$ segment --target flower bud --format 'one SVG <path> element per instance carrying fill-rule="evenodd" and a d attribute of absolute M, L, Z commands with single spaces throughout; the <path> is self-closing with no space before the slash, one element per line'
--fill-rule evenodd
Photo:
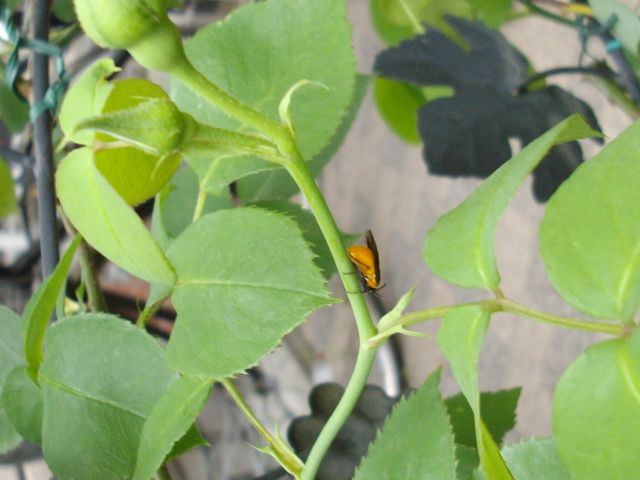
<path fill-rule="evenodd" d="M 167 72 L 186 61 L 179 31 L 166 15 L 166 0 L 74 0 L 77 16 L 85 33 L 95 42 L 104 48 L 125 49 L 145 68 Z"/>

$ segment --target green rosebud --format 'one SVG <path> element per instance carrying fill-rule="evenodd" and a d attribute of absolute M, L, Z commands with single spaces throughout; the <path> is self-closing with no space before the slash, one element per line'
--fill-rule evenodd
<path fill-rule="evenodd" d="M 143 66 L 148 69 L 169 72 L 186 61 L 179 31 L 166 14 L 167 5 L 166 0 L 74 0 L 75 10 L 83 30 L 96 43 L 104 48 L 125 49 Z"/>

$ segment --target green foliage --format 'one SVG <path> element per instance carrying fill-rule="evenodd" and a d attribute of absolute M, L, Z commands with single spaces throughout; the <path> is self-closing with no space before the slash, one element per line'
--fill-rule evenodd
<path fill-rule="evenodd" d="M 26 367 L 22 366 L 18 366 L 7 375 L 2 392 L 2 403 L 4 407 L 6 415 L 11 422 L 16 431 L 25 439 L 36 444 L 42 444 L 43 400 L 42 392 L 29 375 Z"/>
<path fill-rule="evenodd" d="M 515 478 L 519 480 L 571 480 L 572 478 L 570 474 L 562 462 L 558 454 L 554 439 L 531 439 L 512 445 L 502 448 L 502 454 Z"/>
<path fill-rule="evenodd" d="M 439 276 L 452 283 L 469 288 L 480 288 L 495 289 L 499 287 L 500 279 L 496 263 L 494 245 L 497 224 L 505 208 L 521 183 L 543 158 L 553 145 L 564 142 L 599 134 L 592 130 L 580 116 L 573 116 L 554 127 L 542 136 L 528 145 L 508 162 L 497 170 L 460 205 L 439 219 L 426 236 L 423 255 L 430 268 Z"/>
<path fill-rule="evenodd" d="M 560 456 L 574 478 L 585 480 L 607 479 L 618 480 L 628 479 L 630 472 L 640 472 L 640 457 L 636 454 L 640 446 L 640 404 L 639 399 L 640 373 L 640 330 L 636 329 L 630 337 L 616 339 L 593 345 L 580 355 L 565 372 L 556 387 L 553 408 L 553 429 Z"/>
<path fill-rule="evenodd" d="M 59 165 L 56 176 L 56 191 L 66 215 L 74 226 L 91 245 L 112 262 L 134 275 L 145 280 L 166 285 L 174 285 L 175 275 L 171 266 L 158 245 L 153 239 L 141 220 L 116 192 L 98 171 L 93 162 L 91 153 L 86 147 L 69 153 Z"/>
<path fill-rule="evenodd" d="M 23 323 L 26 331 L 24 347 L 24 354 L 28 367 L 28 372 L 32 379 L 36 381 L 43 353 L 43 339 L 51 317 L 65 285 L 70 266 L 76 251 L 82 240 L 81 236 L 77 236 L 64 254 L 51 276 L 42 283 L 26 305 L 23 314 Z"/>
<path fill-rule="evenodd" d="M 640 225 L 637 221 L 640 211 L 640 191 L 637 187 L 640 177 L 640 165 L 637 152 L 640 147 L 640 122 L 636 122 L 608 145 L 594 158 L 579 168 L 554 196 L 547 209 L 540 230 L 540 247 L 547 271 L 556 289 L 569 304 L 592 316 L 631 322 L 640 304 L 640 265 L 638 261 L 638 249 L 640 245 Z"/>
<path fill-rule="evenodd" d="M 480 352 L 485 333 L 489 323 L 489 314 L 478 307 L 472 306 L 461 306 L 453 309 L 448 312 L 444 319 L 437 336 L 437 341 L 449 363 L 455 378 L 471 408 L 474 414 L 475 435 L 482 467 L 488 478 L 499 480 L 503 479 L 508 480 L 513 478 L 500 455 L 498 448 L 481 417 L 481 400 L 478 388 L 478 364 Z"/>
<path fill-rule="evenodd" d="M 224 22 L 215 23 L 199 31 L 186 45 L 188 58 L 204 76 L 243 102 L 277 120 L 279 103 L 291 86 L 302 80 L 318 82 L 329 89 L 306 88 L 296 93 L 291 102 L 291 114 L 296 133 L 296 143 L 304 159 L 310 160 L 329 144 L 350 104 L 355 86 L 355 63 L 352 52 L 350 26 L 346 20 L 345 5 L 342 0 L 319 0 L 312 2 L 301 0 L 272 0 L 265 2 L 247 4 L 228 15 Z M 201 122 L 235 130 L 239 124 L 215 108 L 203 104 L 198 96 L 179 84 L 174 84 L 173 93 L 179 108 L 191 114 Z M 216 161 L 228 164 L 223 170 L 225 183 L 265 168 L 274 168 L 270 164 L 252 157 L 239 162 L 237 158 L 221 158 Z"/>
<path fill-rule="evenodd" d="M 112 480 L 116 478 L 131 478 L 136 464 L 136 455 L 144 423 L 156 403 L 178 377 L 166 364 L 163 351 L 154 339 L 141 330 L 113 316 L 101 314 L 86 314 L 59 321 L 48 330 L 45 340 L 46 351 L 39 378 L 44 398 L 43 443 L 44 457 L 53 473 L 61 479 L 84 478 Z"/>
<path fill-rule="evenodd" d="M 21 131 L 29 120 L 28 108 L 28 104 L 23 100 L 17 96 L 5 81 L 5 68 L 4 64 L 0 63 L 0 118 L 9 130 L 16 133 Z"/>
<path fill-rule="evenodd" d="M 13 178 L 12 177 L 11 172 L 7 163 L 1 156 L 0 159 L 0 218 L 3 218 L 17 211 L 17 203 L 14 190 Z M 0 91 L 0 97 L 2 94 Z"/>
<path fill-rule="evenodd" d="M 448 419 L 446 409 L 439 392 L 440 371 L 436 370 L 416 393 L 399 401 L 386 421 L 382 430 L 370 447 L 366 457 L 356 471 L 354 480 L 374 479 L 378 480 L 407 479 L 441 480 L 456 479 L 456 471 L 454 451 L 454 439 Z"/>
<path fill-rule="evenodd" d="M 285 334 L 300 323 L 306 315 L 317 308 L 332 303 L 319 270 L 313 264 L 313 255 L 295 223 L 286 216 L 257 208 L 245 208 L 220 211 L 204 216 L 185 230 L 169 247 L 168 254 L 176 270 L 178 279 L 172 299 L 178 315 L 168 346 L 167 354 L 170 364 L 178 371 L 188 374 L 199 374 L 215 378 L 227 377 L 250 367 L 272 350 Z M 207 256 L 201 254 L 201 245 L 207 245 Z"/>
<path fill-rule="evenodd" d="M 419 88 L 411 85 L 383 78 L 376 78 L 374 85 L 374 97 L 379 111 L 385 121 L 390 127 L 395 134 L 408 143 L 417 144 L 421 143 L 417 127 L 417 111 L 425 102 L 425 98 Z"/>
<path fill-rule="evenodd" d="M 23 336 L 20 318 L 12 311 L 5 307 L 0 305 L 0 394 L 2 394 L 5 387 L 6 376 L 15 368 L 25 363 L 22 355 L 21 348 L 23 341 Z M 4 453 L 12 449 L 20 443 L 21 437 L 7 417 L 4 405 L 4 400 L 0 404 L 0 453 Z"/>
<path fill-rule="evenodd" d="M 162 464 L 175 442 L 179 440 L 188 430 L 204 405 L 210 393 L 212 384 L 210 380 L 192 377 L 180 377 L 169 388 L 154 406 L 145 423 L 141 433 L 140 446 L 138 450 L 136 468 L 132 480 L 147 480 L 152 477 Z"/>
<path fill-rule="evenodd" d="M 490 27 L 495 28 L 505 22 L 511 9 L 512 4 L 512 0 L 469 0 L 472 7 L 480 20 Z"/>

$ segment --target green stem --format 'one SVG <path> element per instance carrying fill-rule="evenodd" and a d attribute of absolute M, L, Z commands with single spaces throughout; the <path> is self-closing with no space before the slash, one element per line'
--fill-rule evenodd
<path fill-rule="evenodd" d="M 278 144 L 288 139 L 290 135 L 287 129 L 278 122 L 242 103 L 211 82 L 195 69 L 191 63 L 185 58 L 182 62 L 178 63 L 169 73 L 201 97 L 230 116 L 270 137 Z"/>
<path fill-rule="evenodd" d="M 312 448 L 302 471 L 301 480 L 313 480 L 328 449 L 356 405 L 365 386 L 375 358 L 376 349 L 360 348 L 353 373 L 344 393 L 335 409 L 322 430 Z"/>
<path fill-rule="evenodd" d="M 107 311 L 105 299 L 100 289 L 97 271 L 95 267 L 95 253 L 87 243 L 83 240 L 79 248 L 79 258 L 82 282 L 84 283 L 88 298 L 89 307 L 92 312 L 102 312 Z"/>
<path fill-rule="evenodd" d="M 199 188 L 197 199 L 193 214 L 192 223 L 198 220 L 202 215 L 204 208 L 206 202 L 207 192 L 203 186 L 201 185 Z"/>
<path fill-rule="evenodd" d="M 616 104 L 633 120 L 640 118 L 640 108 L 626 93 L 615 81 L 599 77 L 590 77 L 589 80 L 606 95 L 612 102 Z"/>
<path fill-rule="evenodd" d="M 148 320 L 159 310 L 166 299 L 166 297 L 158 299 L 151 304 L 147 304 L 143 310 L 139 315 L 136 321 L 136 326 L 139 328 L 144 329 Z"/>
<path fill-rule="evenodd" d="M 259 420 L 231 379 L 222 379 L 222 384 L 236 404 L 258 433 L 268 444 L 269 453 L 290 473 L 297 479 L 300 478 L 300 473 L 303 467 L 303 463 L 281 438 L 277 438 L 272 435 Z"/>
<path fill-rule="evenodd" d="M 550 12 L 538 6 L 531 0 L 521 0 L 522 3 L 531 11 L 544 17 L 554 21 L 561 24 L 569 26 L 575 29 L 575 22 L 563 17 Z"/>
<path fill-rule="evenodd" d="M 368 348 L 378 347 L 385 339 L 407 327 L 419 323 L 444 317 L 450 309 L 465 306 L 477 306 L 488 310 L 493 313 L 498 312 L 508 312 L 543 323 L 547 323 L 565 328 L 616 335 L 621 335 L 625 333 L 623 325 L 610 323 L 596 322 L 564 317 L 553 315 L 523 306 L 506 298 L 493 299 L 448 306 L 444 306 L 413 312 L 402 316 L 391 322 L 381 331 L 366 342 Z"/>

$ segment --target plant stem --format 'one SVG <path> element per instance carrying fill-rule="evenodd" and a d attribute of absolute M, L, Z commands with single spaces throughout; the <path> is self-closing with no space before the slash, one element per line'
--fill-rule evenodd
<path fill-rule="evenodd" d="M 376 350 L 360 347 L 354 370 L 345 391 L 336 407 L 315 442 L 312 448 L 302 471 L 301 480 L 313 480 L 329 447 L 346 421 L 358 401 L 365 386 L 375 358 Z"/>
<path fill-rule="evenodd" d="M 499 312 L 508 312 L 537 321 L 571 329 L 616 335 L 624 335 L 624 327 L 620 324 L 596 322 L 558 316 L 533 309 L 523 306 L 506 298 L 497 298 L 462 304 L 438 307 L 414 312 L 404 315 L 389 323 L 386 328 L 368 340 L 366 346 L 370 348 L 378 346 L 387 338 L 395 333 L 399 333 L 400 329 L 422 322 L 441 318 L 447 314 L 449 310 L 463 306 L 477 306 L 488 310 L 492 313 Z"/>
<path fill-rule="evenodd" d="M 399 0 L 400 5 L 411 23 L 415 34 L 424 34 L 425 30 L 417 18 L 415 14 L 407 4 L 405 0 Z"/>
<path fill-rule="evenodd" d="M 544 17 L 554 21 L 558 23 L 562 24 L 575 28 L 575 23 L 568 19 L 550 12 L 538 6 L 531 0 L 520 0 L 529 10 Z"/>
<path fill-rule="evenodd" d="M 592 77 L 588 79 L 607 96 L 609 100 L 617 105 L 634 120 L 640 118 L 640 107 L 629 98 L 627 94 L 616 82 L 599 77 Z"/>
<path fill-rule="evenodd" d="M 83 240 L 79 248 L 79 258 L 81 270 L 81 277 L 86 289 L 87 293 L 90 310 L 94 312 L 102 312 L 107 311 L 105 299 L 100 289 L 98 274 L 95 267 L 95 253 L 87 243 Z"/>
<path fill-rule="evenodd" d="M 260 421 L 242 396 L 241 392 L 237 388 L 231 379 L 222 379 L 221 383 L 239 408 L 255 429 L 263 438 L 267 442 L 269 451 L 287 471 L 295 476 L 295 478 L 299 478 L 303 465 L 302 461 L 296 455 L 286 444 L 282 439 L 273 437 Z"/>
<path fill-rule="evenodd" d="M 199 188 L 195 207 L 192 219 L 192 223 L 198 220 L 202 215 L 206 201 L 207 196 L 207 192 L 203 186 L 201 185 Z"/>
<path fill-rule="evenodd" d="M 53 172 L 53 154 L 51 134 L 51 118 L 49 110 L 44 110 L 34 121 L 34 138 L 36 169 L 36 178 L 38 194 L 37 202 L 38 206 L 39 228 L 42 262 L 42 272 L 43 278 L 47 278 L 54 270 L 59 260 L 58 241 L 58 232 Z M 33 85 L 34 103 L 42 101 L 49 87 L 49 58 L 45 55 L 34 52 L 33 63 Z M 49 29 L 49 0 L 36 0 L 33 11 L 34 39 L 47 42 Z"/>
<path fill-rule="evenodd" d="M 595 76 L 609 80 L 613 80 L 615 78 L 615 74 L 611 70 L 602 68 L 584 67 L 558 67 L 538 72 L 526 78 L 517 88 L 517 92 L 524 92 L 528 86 L 535 82 L 549 77 L 554 75 L 565 74 L 573 74 L 590 75 Z"/>

